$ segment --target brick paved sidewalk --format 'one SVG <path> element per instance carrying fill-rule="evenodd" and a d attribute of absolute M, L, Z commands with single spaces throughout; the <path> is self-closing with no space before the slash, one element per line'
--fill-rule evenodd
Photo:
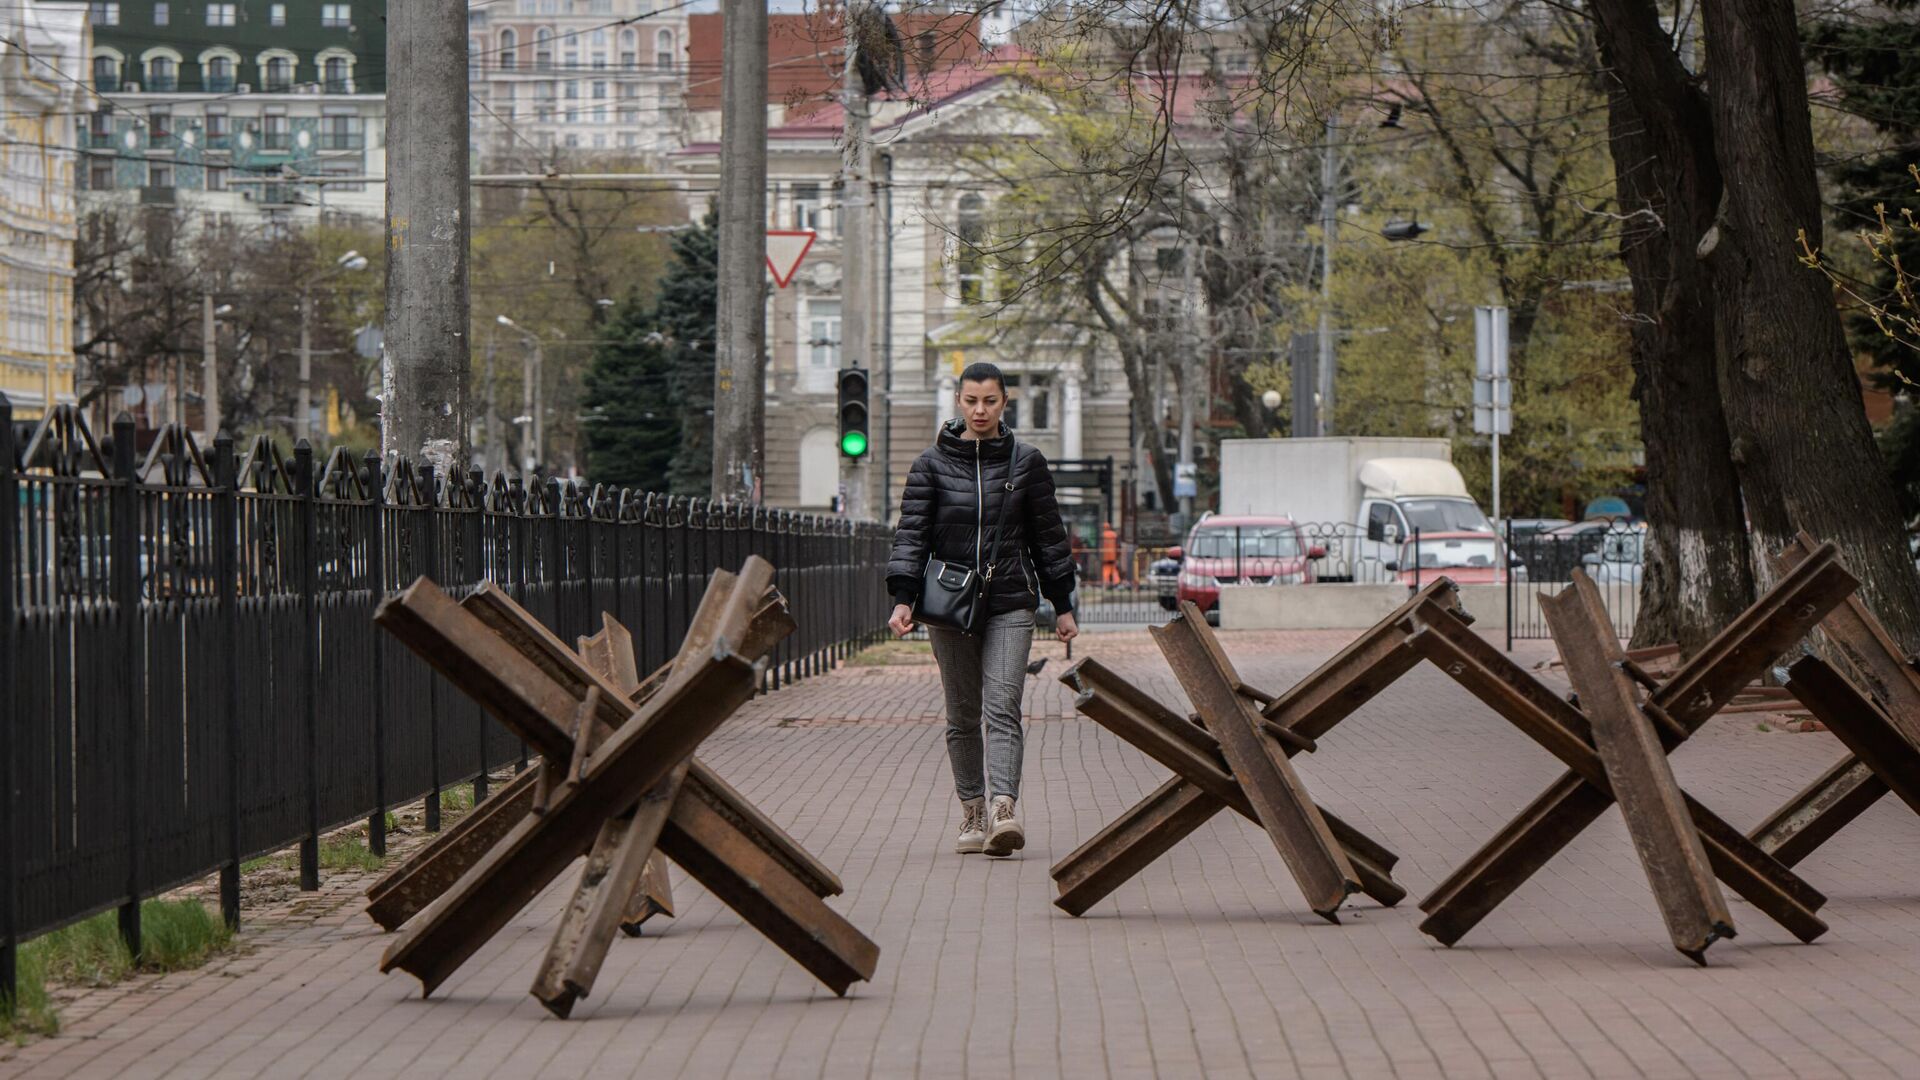
<path fill-rule="evenodd" d="M 1056 659 L 1032 685 L 1024 812 L 1031 837 L 1023 856 L 1000 863 L 946 852 L 953 821 L 934 669 L 926 664 L 850 667 L 755 701 L 702 754 L 841 873 L 848 893 L 832 902 L 883 947 L 877 980 L 839 1001 L 710 897 L 676 877 L 683 916 L 646 940 L 617 942 L 594 994 L 567 1023 L 550 1018 L 526 993 L 570 878 L 549 890 L 428 1002 L 411 978 L 376 973 L 387 939 L 343 897 L 313 923 L 276 928 L 249 953 L 199 973 L 158 978 L 74 1021 L 67 1032 L 0 1058 L 0 1075 L 45 1077 L 360 1076 L 836 1076 L 1916 1076 L 1920 1059 L 1920 821 L 1889 798 L 1803 864 L 1803 875 L 1828 894 L 1829 935 L 1804 947 L 1731 894 L 1739 934 L 1698 970 L 1673 953 L 1617 813 L 1608 814 L 1454 950 L 1420 935 L 1415 902 L 1561 770 L 1549 757 L 1434 671 L 1422 667 L 1295 762 L 1317 797 L 1403 855 L 1396 875 L 1414 895 L 1393 911 L 1359 898 L 1335 927 L 1308 913 L 1263 833 L 1223 815 L 1080 920 L 1054 910 L 1047 867 L 1167 775 L 1160 767 L 1072 713 Z M 1718 718 L 1674 757 L 1681 781 L 1735 824 L 1752 824 L 1841 754 L 1831 735 L 1757 731 L 1756 716 Z M 1278 689 L 1339 647 L 1348 635 L 1240 633 L 1224 639 L 1248 680 Z M 1172 680 L 1144 636 L 1092 635 L 1080 643 L 1176 701 Z"/>

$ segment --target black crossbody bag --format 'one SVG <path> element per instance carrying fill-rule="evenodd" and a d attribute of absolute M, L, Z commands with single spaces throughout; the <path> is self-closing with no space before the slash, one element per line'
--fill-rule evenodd
<path fill-rule="evenodd" d="M 998 564 L 997 553 L 1001 522 L 995 521 L 992 542 L 981 549 L 992 558 L 984 573 L 974 568 L 930 557 L 924 571 L 920 599 L 914 614 L 918 621 L 927 625 L 973 635 L 978 633 L 986 620 L 990 587 Z M 1011 484 L 1012 467 L 1010 463 L 1008 484 Z"/>

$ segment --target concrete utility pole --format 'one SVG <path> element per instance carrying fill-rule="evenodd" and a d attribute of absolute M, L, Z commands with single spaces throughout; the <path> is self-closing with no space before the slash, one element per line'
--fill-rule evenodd
<path fill-rule="evenodd" d="M 871 197 L 872 153 L 870 134 L 870 103 L 858 68 L 861 31 L 868 4 L 856 0 L 842 7 L 844 54 L 842 97 L 844 120 L 839 209 L 843 248 L 843 273 L 841 338 L 843 366 L 868 370 L 870 425 L 872 390 L 879 367 L 873 353 L 872 301 L 875 291 L 874 205 Z M 856 519 L 873 518 L 868 491 L 869 453 L 856 458 L 840 454 L 839 483 L 846 497 L 845 514 Z"/>
<path fill-rule="evenodd" d="M 309 289 L 303 289 L 300 295 L 299 374 L 295 423 L 295 439 L 311 442 L 312 437 L 311 426 L 311 293 Z"/>
<path fill-rule="evenodd" d="M 450 477 L 466 467 L 470 388 L 468 263 L 470 191 L 466 0 L 408 0 L 388 5 L 387 80 L 388 247 L 382 393 L 382 451 L 390 459 L 404 456 Z"/>
<path fill-rule="evenodd" d="M 1179 238 L 1182 270 L 1182 286 L 1180 302 L 1180 324 L 1178 406 L 1178 461 L 1182 468 L 1176 469 L 1176 479 L 1188 475 L 1197 476 L 1194 441 L 1196 384 L 1199 380 L 1201 336 L 1197 331 L 1199 314 L 1196 303 L 1193 253 L 1184 228 Z M 1178 498 L 1180 523 L 1183 530 L 1194 521 L 1195 494 L 1179 494 Z"/>
<path fill-rule="evenodd" d="M 1336 192 L 1338 173 L 1337 155 L 1338 117 L 1330 112 L 1325 125 L 1322 170 L 1321 224 L 1323 233 L 1322 252 L 1322 303 L 1318 323 L 1316 389 L 1319 399 L 1315 411 L 1316 423 L 1314 432 L 1295 434 L 1329 435 L 1333 433 L 1336 359 L 1331 321 L 1331 276 L 1333 265 L 1333 251 L 1338 226 Z"/>
<path fill-rule="evenodd" d="M 717 332 L 713 430 L 712 497 L 754 503 L 760 500 L 764 458 L 766 174 L 767 170 L 766 120 L 768 21 L 765 0 L 723 0 L 723 103 L 719 205 Z"/>
<path fill-rule="evenodd" d="M 203 362 L 203 413 L 206 442 L 204 449 L 210 451 L 213 439 L 219 433 L 221 417 L 217 363 L 216 315 L 213 295 L 207 292 L 203 297 L 202 310 Z"/>

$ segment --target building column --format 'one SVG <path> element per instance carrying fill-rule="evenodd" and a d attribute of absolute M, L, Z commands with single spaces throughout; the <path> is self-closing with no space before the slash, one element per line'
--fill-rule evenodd
<path fill-rule="evenodd" d="M 1062 414 L 1061 418 L 1062 456 L 1067 459 L 1078 459 L 1083 457 L 1082 384 L 1079 371 L 1071 366 L 1063 373 L 1062 390 Z"/>
<path fill-rule="evenodd" d="M 942 375 L 939 381 L 937 413 L 941 426 L 957 416 L 956 406 L 957 388 L 956 378 L 951 375 Z"/>

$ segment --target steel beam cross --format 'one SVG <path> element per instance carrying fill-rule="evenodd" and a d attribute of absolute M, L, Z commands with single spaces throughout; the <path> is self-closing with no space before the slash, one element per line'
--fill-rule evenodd
<path fill-rule="evenodd" d="M 1198 612 L 1186 612 L 1157 639 L 1206 725 L 1189 721 L 1091 658 L 1072 666 L 1060 680 L 1076 691 L 1076 708 L 1177 774 L 1052 868 L 1059 894 L 1055 905 L 1078 917 L 1221 811 L 1229 808 L 1267 829 L 1293 870 L 1297 859 L 1307 873 L 1295 875 L 1314 910 L 1329 919 L 1354 886 L 1387 907 L 1407 894 L 1390 876 L 1398 856 L 1306 798 L 1286 759 L 1316 746 L 1316 740 L 1421 661 L 1406 645 L 1405 616 L 1423 602 L 1454 613 L 1457 602 L 1454 585 L 1440 578 L 1284 694 L 1276 697 L 1242 683 Z M 1263 794 L 1259 804 L 1251 796 L 1238 766 L 1249 763 Z M 1230 759 L 1218 731 L 1243 732 Z"/>
<path fill-rule="evenodd" d="M 781 598 L 770 588 L 772 568 L 756 557 L 738 575 L 716 574 L 677 659 L 638 687 L 574 653 L 497 589 L 485 587 L 460 605 L 424 579 L 383 604 L 377 620 L 540 753 L 542 764 L 483 804 L 501 807 L 461 845 L 443 840 L 436 874 L 415 874 L 404 907 L 427 903 L 402 929 L 380 966 L 416 974 L 428 995 L 583 852 L 588 861 L 532 992 L 561 1017 L 589 992 L 617 927 L 632 925 L 641 905 L 659 900 L 643 887 L 657 848 L 838 993 L 873 974 L 879 949 L 821 901 L 841 890 L 836 877 L 692 755 L 695 747 L 753 693 L 757 661 L 794 627 Z M 610 626 L 587 643 L 589 654 L 626 635 Z"/>
<path fill-rule="evenodd" d="M 1445 614 L 1424 605 L 1410 614 L 1411 646 L 1570 768 L 1419 905 L 1428 915 L 1420 929 L 1452 946 L 1615 802 L 1615 791 L 1593 737 L 1589 719 L 1577 704 L 1560 698 L 1512 660 L 1475 635 L 1460 632 Z M 1628 661 L 1620 668 L 1650 691 L 1642 710 L 1656 725 L 1658 739 L 1669 754 L 1852 592 L 1857 585 L 1828 544 L 1805 559 L 1664 682 L 1656 682 Z M 1826 898 L 1753 841 L 1694 799 L 1680 793 L 1714 876 L 1802 940 L 1811 941 L 1827 929 L 1815 914 Z"/>

